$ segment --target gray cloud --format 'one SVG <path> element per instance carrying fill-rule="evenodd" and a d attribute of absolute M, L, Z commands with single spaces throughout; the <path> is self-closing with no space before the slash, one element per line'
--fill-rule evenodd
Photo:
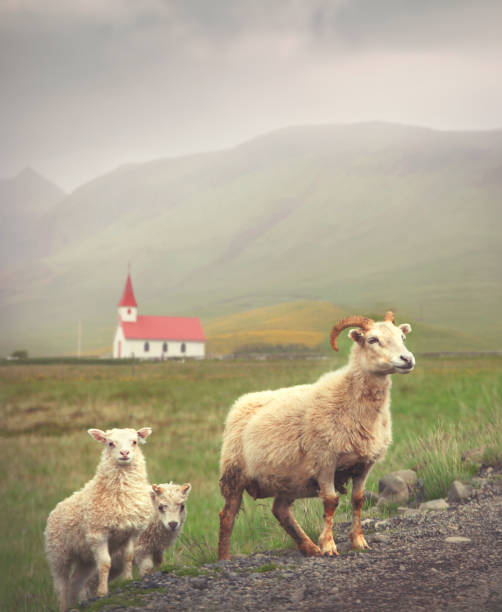
<path fill-rule="evenodd" d="M 11 174 L 29 163 L 67 188 L 124 162 L 229 146 L 261 132 L 292 123 L 341 122 L 378 119 L 452 128 L 496 127 L 502 124 L 502 86 L 498 77 L 502 56 L 498 32 L 502 5 L 496 1 L 410 0 L 284 0 L 277 2 L 258 0 L 144 0 L 73 0 L 4 0 L 0 5 L 0 76 L 3 85 L 0 118 L 0 176 Z"/>

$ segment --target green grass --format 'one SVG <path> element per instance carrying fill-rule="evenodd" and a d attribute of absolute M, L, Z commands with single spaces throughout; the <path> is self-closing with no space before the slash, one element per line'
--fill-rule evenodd
<path fill-rule="evenodd" d="M 219 509 L 223 506 L 218 487 L 218 459 L 224 420 L 231 402 L 244 392 L 314 381 L 322 373 L 345 362 L 344 354 L 325 360 L 251 362 L 223 361 L 148 363 L 115 365 L 93 364 L 8 365 L 0 368 L 0 401 L 2 461 L 0 467 L 1 528 L 3 536 L 0 545 L 0 597 L 5 611 L 51 611 L 57 608 L 43 550 L 43 532 L 47 515 L 57 503 L 91 478 L 99 458 L 100 447 L 85 433 L 89 427 L 152 426 L 153 433 L 144 449 L 151 482 L 192 482 L 193 488 L 189 498 L 187 523 L 174 551 L 166 555 L 166 568 L 178 572 L 194 572 L 197 565 L 216 560 Z M 502 357 L 465 358 L 419 359 L 416 371 L 405 377 L 394 377 L 392 406 L 394 441 L 385 460 L 373 469 L 367 487 L 376 491 L 379 477 L 387 471 L 404 468 L 416 468 L 430 498 L 445 495 L 453 479 L 468 480 L 479 467 L 479 461 L 499 461 L 502 457 Z M 270 500 L 251 501 L 247 496 L 235 524 L 231 552 L 246 554 L 260 550 L 291 547 L 292 542 L 272 517 Z M 296 500 L 295 515 L 310 536 L 317 539 L 322 519 L 322 506 L 318 500 Z M 349 499 L 345 496 L 335 516 L 339 521 L 350 520 Z M 466 450 L 480 449 L 477 460 L 461 461 Z M 345 531 L 335 524 L 335 539 L 347 538 Z M 366 517 L 377 511 L 372 507 L 363 511 Z"/>

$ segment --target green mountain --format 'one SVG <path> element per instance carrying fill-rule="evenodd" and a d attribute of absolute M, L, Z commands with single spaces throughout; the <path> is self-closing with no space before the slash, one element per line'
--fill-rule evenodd
<path fill-rule="evenodd" d="M 348 311 L 380 313 L 390 308 L 407 314 L 407 320 L 452 331 L 450 350 L 469 348 L 498 349 L 502 340 L 502 324 L 498 316 L 502 295 L 502 243 L 500 236 L 502 213 L 502 131 L 476 132 L 445 132 L 389 124 L 372 123 L 341 126 L 308 126 L 284 129 L 260 137 L 231 150 L 125 166 L 82 186 L 46 213 L 45 256 L 17 262 L 15 275 L 10 264 L 0 269 L 1 352 L 23 347 L 34 353 L 75 352 L 77 321 L 83 321 L 84 350 L 111 346 L 116 313 L 129 261 L 140 312 L 147 314 L 199 315 L 207 323 L 213 318 L 263 306 L 300 300 L 329 301 Z"/>

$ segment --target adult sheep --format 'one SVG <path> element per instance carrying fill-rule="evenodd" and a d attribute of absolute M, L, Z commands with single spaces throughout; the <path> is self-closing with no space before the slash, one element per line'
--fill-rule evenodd
<path fill-rule="evenodd" d="M 415 363 L 414 357 L 404 345 L 405 335 L 412 330 L 409 324 L 395 325 L 393 312 L 388 311 L 381 323 L 359 316 L 346 317 L 333 326 L 330 338 L 333 349 L 338 350 L 337 337 L 344 328 L 353 327 L 348 335 L 354 342 L 348 364 L 344 367 L 324 375 L 315 383 L 276 390 L 251 393 L 238 398 L 227 416 L 222 446 L 220 488 L 226 504 L 220 514 L 219 559 L 229 559 L 231 531 L 245 490 L 254 498 L 274 497 L 273 514 L 304 555 L 338 555 L 332 532 L 333 516 L 339 501 L 339 493 L 345 493 L 344 485 L 351 477 L 353 518 L 349 536 L 354 549 L 369 548 L 362 533 L 360 517 L 366 479 L 374 463 L 383 457 L 391 441 L 390 391 L 391 385 L 390 373 L 410 373 Z M 290 510 L 294 499 L 321 496 L 324 508 L 324 526 L 319 538 L 319 546 L 315 545 L 297 523 Z"/>
<path fill-rule="evenodd" d="M 45 549 L 60 607 L 62 612 L 75 603 L 81 590 L 90 576 L 97 571 L 98 577 L 97 597 L 108 593 L 108 579 L 111 563 L 111 555 L 121 553 L 124 559 L 124 578 L 131 579 L 135 540 L 147 526 L 152 513 L 152 507 L 144 457 L 139 447 L 151 433 L 151 428 L 143 428 L 137 431 L 133 429 L 113 429 L 105 432 L 98 429 L 91 429 L 87 432 L 104 446 L 99 464 L 93 478 L 81 489 L 59 503 L 49 515 L 45 531 Z"/>

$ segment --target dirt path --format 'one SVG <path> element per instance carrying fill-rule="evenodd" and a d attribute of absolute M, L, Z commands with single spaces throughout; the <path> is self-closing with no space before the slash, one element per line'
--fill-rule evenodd
<path fill-rule="evenodd" d="M 445 511 L 420 513 L 404 517 L 397 517 L 366 527 L 366 534 L 372 550 L 363 553 L 349 552 L 347 540 L 348 523 L 335 527 L 335 539 L 342 554 L 335 558 L 305 558 L 292 550 L 261 553 L 200 567 L 197 576 L 157 573 L 133 583 L 111 597 L 104 610 L 138 611 L 185 610 L 356 610 L 360 612 L 438 610 L 480 612 L 502 610 L 502 475 L 500 471 L 494 472 L 469 503 L 452 507 Z"/>

